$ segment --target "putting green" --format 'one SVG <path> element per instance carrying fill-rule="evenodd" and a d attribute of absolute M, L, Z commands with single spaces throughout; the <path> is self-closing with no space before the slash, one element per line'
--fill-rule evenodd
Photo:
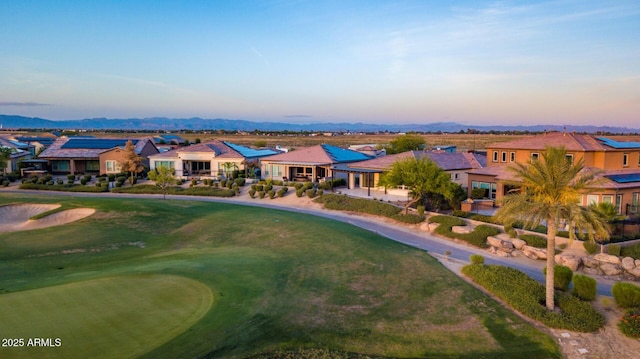
<path fill-rule="evenodd" d="M 185 277 L 166 275 L 134 275 L 104 278 L 21 292 L 0 295 L 0 337 L 3 341 L 0 347 L 0 357 L 23 358 L 33 357 L 78 358 L 98 357 L 103 358 L 115 358 L 136 357 L 161 345 L 187 330 L 207 312 L 213 303 L 213 296 L 210 289 L 202 283 Z"/>

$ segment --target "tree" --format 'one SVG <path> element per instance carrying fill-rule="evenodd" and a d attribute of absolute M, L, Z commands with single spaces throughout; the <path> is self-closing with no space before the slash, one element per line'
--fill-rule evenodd
<path fill-rule="evenodd" d="M 399 136 L 392 140 L 386 148 L 386 152 L 389 154 L 394 154 L 408 151 L 415 150 L 423 149 L 426 145 L 424 138 L 418 135 L 412 134 L 405 135 Z"/>
<path fill-rule="evenodd" d="M 403 185 L 410 188 L 410 194 L 412 199 L 405 205 L 405 214 L 410 206 L 416 203 L 423 204 L 426 198 L 429 202 L 427 208 L 431 208 L 432 205 L 439 207 L 441 197 L 448 200 L 453 199 L 458 192 L 456 187 L 460 187 L 451 181 L 450 176 L 435 163 L 431 159 L 424 157 L 417 159 L 411 157 L 394 163 L 390 170 L 384 172 L 381 177 L 380 184 L 386 186 L 396 186 Z"/>
<path fill-rule="evenodd" d="M 142 164 L 142 158 L 136 154 L 134 145 L 132 141 L 128 140 L 125 145 L 122 165 L 121 167 L 123 171 L 130 173 L 130 184 L 133 185 L 134 183 L 134 174 L 140 173 L 144 168 Z"/>
<path fill-rule="evenodd" d="M 233 172 L 231 171 L 236 170 L 238 170 L 238 167 L 236 163 L 234 162 L 225 162 L 222 164 L 224 171 L 224 176 L 228 179 L 232 179 Z"/>
<path fill-rule="evenodd" d="M 163 198 L 166 199 L 166 195 L 169 187 L 175 183 L 175 176 L 174 178 L 175 170 L 165 166 L 161 166 L 148 173 L 149 179 L 150 179 L 156 182 L 156 186 L 162 189 L 163 193 Z"/>
<path fill-rule="evenodd" d="M 0 175 L 4 174 L 5 170 L 8 166 L 8 162 L 11 156 L 12 150 L 8 147 L 6 147 L 0 146 Z"/>
<path fill-rule="evenodd" d="M 571 228 L 587 234 L 592 240 L 596 235 L 608 239 L 606 224 L 598 214 L 588 207 L 580 206 L 581 196 L 597 183 L 594 174 L 585 169 L 582 158 L 574 163 L 567 160 L 565 147 L 547 147 L 540 159 L 526 164 L 517 163 L 509 168 L 515 176 L 515 180 L 510 182 L 519 188 L 506 195 L 502 202 L 502 207 L 496 212 L 495 217 L 499 220 L 507 223 L 519 220 L 523 222 L 527 228 L 532 228 L 546 221 L 547 226 L 547 245 L 546 306 L 548 310 L 553 310 L 555 306 L 554 297 L 554 268 L 555 238 L 559 223 L 567 222 Z"/>

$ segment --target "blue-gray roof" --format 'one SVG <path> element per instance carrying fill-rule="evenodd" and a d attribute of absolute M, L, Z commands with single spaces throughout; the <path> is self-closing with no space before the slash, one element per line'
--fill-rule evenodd
<path fill-rule="evenodd" d="M 250 158 L 261 157 L 273 155 L 280 153 L 270 149 L 255 149 L 235 144 L 228 142 L 222 142 L 226 145 L 242 155 L 243 157 Z"/>
<path fill-rule="evenodd" d="M 128 139 L 114 139 L 92 138 L 69 138 L 67 142 L 59 148 L 66 149 L 110 149 L 116 147 L 125 146 Z M 135 139 L 131 140 L 134 145 L 136 144 L 138 140 Z"/>
<path fill-rule="evenodd" d="M 327 154 L 331 157 L 333 161 L 337 163 L 348 162 L 361 161 L 373 158 L 360 152 L 355 151 L 334 146 L 326 144 L 323 144 L 322 146 Z"/>
<path fill-rule="evenodd" d="M 606 177 L 618 183 L 625 183 L 640 182 L 640 173 L 634 173 L 630 174 L 625 174 L 607 175 Z"/>

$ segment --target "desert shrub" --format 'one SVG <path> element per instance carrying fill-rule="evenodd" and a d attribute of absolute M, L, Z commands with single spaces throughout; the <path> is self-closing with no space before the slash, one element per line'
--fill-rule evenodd
<path fill-rule="evenodd" d="M 453 210 L 452 213 L 453 216 L 463 218 L 467 218 L 469 214 L 468 212 L 460 210 Z"/>
<path fill-rule="evenodd" d="M 436 228 L 435 233 L 451 238 L 456 238 L 467 242 L 475 246 L 482 248 L 487 248 L 486 238 L 497 234 L 500 232 L 497 228 L 486 225 L 480 225 L 475 228 L 473 232 L 469 233 L 455 233 L 451 231 L 453 226 L 461 226 L 466 225 L 465 221 L 457 217 L 437 215 L 429 218 L 430 222 L 440 223 L 440 225 Z"/>
<path fill-rule="evenodd" d="M 621 248 L 621 256 L 626 257 L 631 257 L 635 259 L 640 259 L 640 244 L 634 244 L 636 245 L 626 246 Z"/>
<path fill-rule="evenodd" d="M 460 226 L 465 225 L 465 224 L 464 220 L 454 217 L 443 215 L 438 215 L 430 217 L 429 216 L 429 221 L 431 222 L 443 224 L 451 226 Z"/>
<path fill-rule="evenodd" d="M 474 199 L 481 199 L 485 197 L 487 192 L 487 190 L 486 189 L 478 188 L 473 188 L 471 192 L 471 198 Z"/>
<path fill-rule="evenodd" d="M 324 190 L 320 189 L 318 189 L 316 193 L 318 197 L 319 196 L 322 196 L 324 194 Z"/>
<path fill-rule="evenodd" d="M 539 321 L 550 327 L 583 332 L 594 332 L 603 326 L 605 321 L 603 316 L 594 309 L 590 302 L 584 302 L 568 293 L 556 292 L 557 305 L 561 311 L 548 311 L 544 305 L 545 297 L 545 289 L 544 285 L 531 278 L 524 273 L 516 269 L 502 266 L 470 264 L 462 268 L 462 273 L 504 301 L 518 311 L 531 318 Z"/>
<path fill-rule="evenodd" d="M 86 185 L 88 183 L 86 179 L 84 178 L 83 177 L 80 181 L 81 185 Z"/>
<path fill-rule="evenodd" d="M 2 186 L 4 187 L 8 187 L 10 183 L 11 182 L 7 179 L 6 179 L 2 181 Z"/>
<path fill-rule="evenodd" d="M 278 197 L 284 197 L 284 195 L 285 195 L 287 191 L 286 190 L 285 191 L 286 187 L 283 187 L 279 189 L 276 193 Z"/>
<path fill-rule="evenodd" d="M 306 190 L 305 193 L 308 198 L 314 198 L 316 195 L 316 190 L 312 188 L 310 188 Z"/>
<path fill-rule="evenodd" d="M 276 191 L 272 189 L 269 192 L 268 190 L 268 195 L 270 199 L 274 199 L 276 195 Z"/>
<path fill-rule="evenodd" d="M 598 244 L 593 241 L 584 241 L 583 244 L 584 249 L 586 250 L 588 254 L 592 254 L 596 253 L 598 248 Z"/>
<path fill-rule="evenodd" d="M 300 182 L 296 182 L 295 184 L 294 182 L 294 188 L 297 190 L 301 189 L 304 185 L 304 184 Z"/>
<path fill-rule="evenodd" d="M 564 291 L 567 291 L 572 280 L 573 275 L 573 271 L 568 267 L 561 265 L 556 264 L 554 267 L 554 288 Z M 546 277 L 547 272 L 546 267 L 543 267 L 543 273 Z"/>
<path fill-rule="evenodd" d="M 316 202 L 323 203 L 325 208 L 336 210 L 359 212 L 388 217 L 392 217 L 400 212 L 401 209 L 393 205 L 361 198 L 351 198 L 343 195 L 331 194 L 326 194 L 315 200 Z"/>
<path fill-rule="evenodd" d="M 594 279 L 585 275 L 577 274 L 573 276 L 573 287 L 572 294 L 582 300 L 589 301 L 595 300 L 597 293 L 597 281 Z"/>
<path fill-rule="evenodd" d="M 608 254 L 616 256 L 620 256 L 621 249 L 620 245 L 616 244 L 608 244 L 606 248 Z"/>
<path fill-rule="evenodd" d="M 547 244 L 547 240 L 544 238 L 540 236 L 529 234 L 523 234 L 519 236 L 520 239 L 526 241 L 527 245 L 538 248 L 546 248 Z"/>
<path fill-rule="evenodd" d="M 301 188 L 297 189 L 296 190 L 296 196 L 300 198 L 301 197 L 305 194 L 304 190 Z"/>
<path fill-rule="evenodd" d="M 96 182 L 95 185 L 95 186 L 99 188 L 104 186 L 101 185 L 104 183 L 100 182 Z"/>
<path fill-rule="evenodd" d="M 266 184 L 263 186 L 263 190 L 266 192 L 268 192 L 272 190 L 273 189 L 273 185 L 271 184 Z"/>
<path fill-rule="evenodd" d="M 83 179 L 87 182 L 91 181 L 92 177 L 91 175 L 87 174 L 83 176 Z"/>
<path fill-rule="evenodd" d="M 403 214 L 399 213 L 391 217 L 392 218 L 400 222 L 412 224 L 422 223 L 425 219 L 425 215 L 411 214 Z"/>
<path fill-rule="evenodd" d="M 512 228 L 507 231 L 509 232 L 507 232 L 510 238 L 515 238 L 519 235 L 517 235 L 517 230 Z M 506 232 L 506 229 L 505 230 Z"/>
<path fill-rule="evenodd" d="M 124 182 L 116 182 L 115 185 L 115 187 L 122 187 L 123 183 Z"/>
<path fill-rule="evenodd" d="M 264 185 L 262 184 L 256 184 L 255 187 L 256 191 L 258 191 L 259 192 L 264 190 Z"/>
<path fill-rule="evenodd" d="M 418 205 L 416 209 L 417 210 L 417 214 L 420 216 L 424 216 L 425 210 L 425 206 L 423 205 Z"/>
<path fill-rule="evenodd" d="M 19 188 L 27 190 L 46 190 L 64 192 L 107 192 L 109 188 L 105 187 L 97 187 L 85 186 L 74 184 L 53 185 L 28 183 L 21 184 Z"/>
<path fill-rule="evenodd" d="M 286 193 L 288 192 L 288 187 L 284 186 L 285 187 L 282 187 L 279 189 L 284 191 L 284 193 Z"/>
<path fill-rule="evenodd" d="M 256 190 L 257 190 L 257 184 L 251 184 L 250 187 L 251 189 Z"/>
<path fill-rule="evenodd" d="M 633 309 L 625 311 L 625 312 L 618 323 L 618 327 L 621 332 L 627 336 L 631 338 L 640 338 L 640 309 Z"/>
<path fill-rule="evenodd" d="M 56 184 L 60 185 L 64 184 L 64 181 L 63 180 L 59 178 L 59 179 L 56 180 Z M 72 181 L 71 183 L 73 183 Z"/>
<path fill-rule="evenodd" d="M 322 183 L 318 184 L 318 188 L 326 190 L 329 190 L 336 187 L 345 186 L 346 184 L 346 180 L 342 178 L 338 179 L 328 180 Z"/>
<path fill-rule="evenodd" d="M 472 254 L 470 257 L 470 263 L 473 264 L 484 264 L 485 260 L 486 259 L 482 256 L 477 254 Z"/>
<path fill-rule="evenodd" d="M 116 175 L 114 174 L 109 174 L 108 177 L 108 181 L 110 182 L 114 182 L 116 177 Z"/>
<path fill-rule="evenodd" d="M 70 180 L 75 180 L 75 178 L 76 178 L 74 174 L 69 174 L 65 177 L 67 177 L 67 180 L 72 181 Z"/>
<path fill-rule="evenodd" d="M 248 193 L 251 198 L 255 198 L 256 190 L 252 188 L 248 191 Z"/>
<path fill-rule="evenodd" d="M 263 199 L 265 197 L 266 193 L 265 191 L 259 191 L 258 193 L 258 197 L 261 199 Z"/>
<path fill-rule="evenodd" d="M 623 282 L 618 282 L 613 285 L 612 290 L 612 294 L 615 302 L 619 307 L 624 308 L 640 308 L 640 287 L 631 283 Z"/>
<path fill-rule="evenodd" d="M 239 186 L 244 186 L 246 182 L 247 181 L 243 178 L 236 178 L 233 182 Z"/>

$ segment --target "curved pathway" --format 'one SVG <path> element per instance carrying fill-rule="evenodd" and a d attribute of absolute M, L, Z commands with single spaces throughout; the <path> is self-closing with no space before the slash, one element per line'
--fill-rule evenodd
<path fill-rule="evenodd" d="M 430 252 L 435 257 L 442 257 L 447 251 L 451 253 L 448 258 L 467 263 L 471 254 L 479 254 L 485 257 L 485 263 L 514 267 L 540 282 L 544 283 L 544 277 L 541 271 L 546 262 L 532 260 L 526 257 L 513 257 L 505 258 L 494 255 L 485 250 L 469 246 L 436 236 L 424 231 L 413 230 L 398 224 L 385 222 L 379 218 L 372 217 L 365 215 L 324 209 L 319 206 L 310 206 L 306 197 L 296 198 L 294 202 L 289 201 L 285 204 L 279 203 L 282 199 L 250 199 L 246 192 L 237 197 L 225 198 L 178 195 L 167 195 L 167 199 L 187 201 L 197 201 L 227 203 L 275 209 L 323 217 L 351 224 L 403 244 Z M 3 189 L 0 193 L 30 193 L 39 195 L 85 197 L 92 197 L 151 198 L 162 199 L 163 195 L 145 194 L 99 193 L 67 192 L 63 193 L 46 191 L 9 189 Z M 602 295 L 611 296 L 611 289 L 614 281 L 601 278 L 595 278 L 598 282 L 598 294 Z M 291 193 L 287 197 L 296 195 Z"/>

